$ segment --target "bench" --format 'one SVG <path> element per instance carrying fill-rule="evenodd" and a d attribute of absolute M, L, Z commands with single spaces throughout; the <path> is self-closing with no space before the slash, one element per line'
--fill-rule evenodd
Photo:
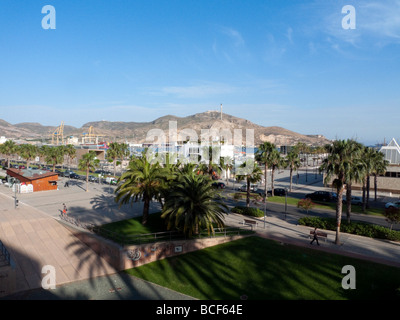
<path fill-rule="evenodd" d="M 250 225 L 253 231 L 253 227 L 254 227 L 258 226 L 258 222 L 253 220 L 244 219 L 243 221 L 243 225 Z"/>
<path fill-rule="evenodd" d="M 328 235 L 327 233 L 319 231 L 317 231 L 317 235 L 318 239 L 323 238 L 324 238 L 325 243 L 326 242 Z M 310 232 L 310 236 L 308 237 L 313 238 L 314 232 L 314 230 L 311 230 Z"/>

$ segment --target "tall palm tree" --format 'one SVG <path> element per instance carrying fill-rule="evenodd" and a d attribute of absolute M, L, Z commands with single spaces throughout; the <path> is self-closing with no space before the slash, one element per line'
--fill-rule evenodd
<path fill-rule="evenodd" d="M 361 157 L 363 149 L 363 145 L 353 140 L 350 140 L 349 143 L 352 144 L 351 148 L 355 149 L 350 155 L 352 158 L 350 163 L 349 161 L 349 167 L 346 173 L 345 179 L 346 189 L 346 210 L 347 222 L 350 223 L 351 212 L 351 208 L 352 182 L 362 182 L 365 176 L 366 172 L 365 168 L 365 164 Z"/>
<path fill-rule="evenodd" d="M 142 157 L 136 158 L 130 161 L 127 171 L 121 175 L 121 176 L 118 180 L 118 185 L 115 191 L 116 194 L 115 201 L 121 205 L 138 201 L 140 199 L 144 202 L 142 222 L 143 225 L 147 224 L 150 205 L 152 198 L 160 199 L 160 191 L 164 188 L 166 175 L 165 171 L 158 162 L 154 163 L 151 163 L 151 159 L 149 160 L 147 156 L 142 155 Z"/>
<path fill-rule="evenodd" d="M 276 149 L 272 151 L 269 158 L 269 165 L 271 169 L 271 195 L 274 196 L 274 176 L 275 170 L 281 168 L 284 164 L 284 160 L 281 156 L 279 152 Z"/>
<path fill-rule="evenodd" d="M 217 228 L 224 228 L 224 217 L 223 213 L 227 210 L 227 206 L 223 202 L 221 197 L 219 197 L 212 185 L 211 180 L 206 176 L 202 175 L 198 175 L 193 172 L 189 174 L 180 175 L 178 179 L 173 184 L 168 192 L 168 196 L 163 208 L 161 217 L 167 220 L 167 227 L 169 230 L 173 228 L 183 232 L 186 236 L 190 237 L 194 234 L 196 234 L 203 228 L 207 229 L 208 234 L 214 233 L 214 223 Z"/>
<path fill-rule="evenodd" d="M 67 144 L 69 145 L 64 146 L 64 153 L 68 158 L 68 165 L 70 168 L 72 159 L 76 157 L 76 148 L 71 144 Z"/>
<path fill-rule="evenodd" d="M 38 154 L 38 147 L 34 145 L 28 144 L 23 144 L 19 146 L 19 154 L 22 158 L 26 160 L 26 167 L 29 168 L 30 166 L 30 162 L 35 159 Z"/>
<path fill-rule="evenodd" d="M 12 155 L 16 153 L 18 147 L 16 143 L 15 142 L 11 140 L 6 140 L 1 146 L 1 153 L 5 155 L 7 159 L 7 167 L 10 168 L 11 166 L 10 160 Z"/>
<path fill-rule="evenodd" d="M 388 160 L 385 160 L 385 156 L 382 152 L 376 151 L 373 160 L 373 164 L 372 173 L 374 177 L 374 201 L 377 201 L 377 187 L 378 181 L 377 177 L 380 175 L 384 175 L 386 173 L 389 162 Z"/>
<path fill-rule="evenodd" d="M 122 143 L 115 142 L 111 143 L 110 143 L 109 147 L 107 150 L 107 159 L 111 162 L 113 162 L 114 168 L 114 177 L 116 176 L 116 172 L 117 160 L 119 159 L 123 160 L 129 153 L 128 146 L 126 143 Z"/>
<path fill-rule="evenodd" d="M 269 142 L 265 142 L 259 146 L 257 151 L 256 152 L 255 157 L 256 161 L 257 161 L 264 165 L 264 183 L 265 181 L 264 189 L 265 195 L 264 199 L 264 203 L 266 202 L 267 192 L 267 173 L 270 161 L 270 157 L 272 152 L 276 149 L 275 145 Z"/>
<path fill-rule="evenodd" d="M 48 147 L 46 146 L 42 146 L 40 153 L 44 155 L 46 164 L 49 164 L 53 166 L 52 171 L 55 172 L 56 165 L 64 162 L 64 155 L 65 155 L 64 151 L 64 147 L 63 145 L 59 145 L 59 146 Z"/>
<path fill-rule="evenodd" d="M 297 150 L 291 150 L 287 155 L 285 160 L 285 164 L 290 170 L 290 192 L 292 192 L 292 185 L 293 171 L 298 169 L 300 167 L 301 163 L 300 158 L 298 152 L 295 151 Z"/>
<path fill-rule="evenodd" d="M 362 157 L 364 163 L 365 169 L 365 175 L 363 180 L 362 195 L 363 201 L 362 210 L 364 213 L 366 209 L 369 208 L 369 201 L 370 181 L 370 177 L 373 172 L 374 163 L 375 151 L 375 150 L 369 147 L 364 147 Z"/>
<path fill-rule="evenodd" d="M 250 170 L 246 170 L 246 173 L 237 176 L 239 182 L 245 180 L 246 182 L 247 187 L 246 194 L 246 206 L 249 207 L 250 203 L 250 187 L 252 183 L 256 183 L 261 180 L 262 176 L 262 171 L 260 167 L 253 161 L 252 160 L 248 160 L 239 166 L 242 168 L 253 168 Z"/>
<path fill-rule="evenodd" d="M 80 160 L 79 161 L 78 168 L 81 170 L 86 171 L 86 192 L 88 192 L 89 177 L 89 173 L 92 169 L 93 172 L 99 165 L 99 159 L 96 159 L 97 155 L 95 151 L 89 151 L 88 153 L 84 154 Z"/>
<path fill-rule="evenodd" d="M 333 184 L 336 188 L 337 193 L 336 214 L 336 236 L 335 243 L 340 245 L 340 229 L 342 217 L 342 202 L 346 176 L 347 176 L 354 158 L 354 152 L 358 152 L 356 148 L 355 149 L 356 144 L 352 143 L 352 140 L 335 140 L 332 145 L 326 147 L 329 154 L 327 158 L 325 158 L 320 168 L 321 171 L 324 170 L 326 174 L 325 179 L 325 184 L 334 177 Z"/>

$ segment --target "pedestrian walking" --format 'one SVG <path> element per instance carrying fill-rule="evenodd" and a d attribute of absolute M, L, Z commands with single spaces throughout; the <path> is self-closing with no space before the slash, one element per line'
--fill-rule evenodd
<path fill-rule="evenodd" d="M 317 233 L 317 227 L 315 227 L 313 236 L 313 240 L 310 242 L 311 246 L 315 240 L 316 241 L 318 246 L 319 246 L 319 243 Z"/>
<path fill-rule="evenodd" d="M 66 203 L 63 203 L 63 212 L 62 210 L 63 214 L 63 215 L 67 215 L 67 210 L 68 212 L 67 207 L 65 204 Z"/>

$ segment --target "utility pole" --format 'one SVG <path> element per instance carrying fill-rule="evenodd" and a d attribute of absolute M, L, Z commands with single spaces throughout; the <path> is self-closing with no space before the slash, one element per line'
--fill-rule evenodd
<path fill-rule="evenodd" d="M 220 106 L 220 120 L 222 120 L 222 103 Z"/>

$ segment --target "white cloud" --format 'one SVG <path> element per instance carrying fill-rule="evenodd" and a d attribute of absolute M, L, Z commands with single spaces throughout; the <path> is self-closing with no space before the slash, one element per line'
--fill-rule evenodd
<path fill-rule="evenodd" d="M 232 28 L 222 26 L 221 28 L 220 26 L 220 32 L 225 35 L 226 35 L 231 39 L 234 46 L 236 47 L 243 46 L 245 43 L 243 38 L 241 34 L 236 30 Z"/>

